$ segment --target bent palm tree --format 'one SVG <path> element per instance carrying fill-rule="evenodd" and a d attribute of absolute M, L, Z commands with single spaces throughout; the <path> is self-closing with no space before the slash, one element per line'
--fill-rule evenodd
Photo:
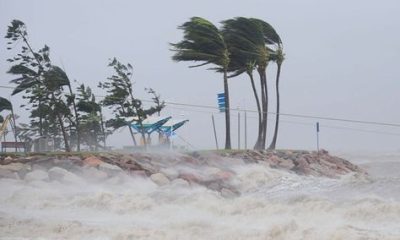
<path fill-rule="evenodd" d="M 178 28 L 184 31 L 183 40 L 175 44 L 171 44 L 175 53 L 172 58 L 175 61 L 198 61 L 202 63 L 191 67 L 203 66 L 209 64 L 217 65 L 212 70 L 223 72 L 225 103 L 225 112 L 226 132 L 225 149 L 231 149 L 230 128 L 230 114 L 229 97 L 228 78 L 227 73 L 230 62 L 230 54 L 226 43 L 222 34 L 217 27 L 207 20 L 199 17 L 193 17 Z"/>
<path fill-rule="evenodd" d="M 271 143 L 269 147 L 272 150 L 276 148 L 277 137 L 278 133 L 279 124 L 280 110 L 280 99 L 279 88 L 279 84 L 281 69 L 282 62 L 284 61 L 284 54 L 280 43 L 279 47 L 276 51 L 272 59 L 272 60 L 276 62 L 277 66 L 276 85 L 276 95 L 277 99 L 276 106 L 276 111 L 275 128 L 273 138 Z"/>
<path fill-rule="evenodd" d="M 262 111 L 259 107 L 259 122 L 259 132 L 257 141 L 254 148 L 257 149 L 264 149 L 265 147 L 267 126 L 268 96 L 266 75 L 266 71 L 272 50 L 266 45 L 276 41 L 276 36 L 273 34 L 276 33 L 270 25 L 262 20 L 251 18 L 238 17 L 236 18 L 223 21 L 223 33 L 229 45 L 232 49 L 231 51 L 233 56 L 238 56 L 247 59 L 243 62 L 242 69 L 247 69 L 250 63 L 254 62 L 260 77 Z M 257 100 L 257 93 L 254 85 L 252 81 L 253 91 Z M 252 79 L 252 75 L 246 70 L 249 75 Z"/>

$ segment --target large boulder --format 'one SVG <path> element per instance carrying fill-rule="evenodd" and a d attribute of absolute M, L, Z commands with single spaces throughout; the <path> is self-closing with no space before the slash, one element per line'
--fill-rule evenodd
<path fill-rule="evenodd" d="M 106 173 L 110 176 L 114 176 L 118 174 L 123 172 L 123 170 L 119 167 L 118 166 L 103 162 L 102 163 L 98 165 L 99 170 L 102 171 Z"/>
<path fill-rule="evenodd" d="M 161 173 L 154 173 L 156 174 L 152 174 L 150 177 L 153 182 L 160 186 L 166 185 L 170 183 L 169 179 L 163 174 Z"/>
<path fill-rule="evenodd" d="M 43 170 L 38 169 L 36 170 L 35 170 L 26 174 L 25 176 L 25 180 L 28 181 L 45 181 L 49 180 L 49 176 L 47 172 Z"/>
<path fill-rule="evenodd" d="M 53 167 L 48 171 L 49 179 L 53 181 L 58 181 L 68 183 L 79 183 L 82 181 L 81 178 L 80 178 L 74 174 L 62 168 L 58 167 Z"/>

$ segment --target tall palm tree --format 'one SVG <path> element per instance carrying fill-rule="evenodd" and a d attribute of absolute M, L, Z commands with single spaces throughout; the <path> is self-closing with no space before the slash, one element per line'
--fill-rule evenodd
<path fill-rule="evenodd" d="M 259 73 L 261 89 L 261 101 L 262 109 L 259 108 L 259 116 L 261 115 L 261 119 L 259 118 L 259 132 L 257 141 L 254 149 L 264 149 L 265 145 L 267 125 L 268 99 L 267 83 L 266 78 L 266 71 L 270 57 L 271 49 L 266 44 L 266 35 L 267 31 L 264 28 L 263 21 L 258 19 L 253 19 L 241 17 L 236 18 L 223 21 L 223 30 L 224 36 L 232 50 L 231 49 L 232 54 L 246 59 L 244 63 L 243 69 L 247 69 L 251 62 L 255 63 L 258 74 Z M 253 91 L 257 100 L 257 93 L 255 87 L 252 81 Z M 252 75 L 246 70 L 252 80 Z"/>
<path fill-rule="evenodd" d="M 285 57 L 283 51 L 281 44 L 279 44 L 279 46 L 272 58 L 272 60 L 276 62 L 277 66 L 276 82 L 275 87 L 276 85 L 276 99 L 277 97 L 276 105 L 276 109 L 275 128 L 273 138 L 271 143 L 269 147 L 272 150 L 276 148 L 276 145 L 278 133 L 279 124 L 280 110 L 280 103 L 279 84 L 281 70 L 281 66 L 283 62 Z"/>
<path fill-rule="evenodd" d="M 225 140 L 225 149 L 231 149 L 230 126 L 230 113 L 229 98 L 228 77 L 227 73 L 230 62 L 230 54 L 224 38 L 220 30 L 214 25 L 206 19 L 199 17 L 193 17 L 178 28 L 184 31 L 183 40 L 175 44 L 171 44 L 175 53 L 172 58 L 175 61 L 197 61 L 202 63 L 191 67 L 197 67 L 209 64 L 213 64 L 217 67 L 210 68 L 213 70 L 219 71 L 223 73 L 225 104 L 226 139 Z"/>

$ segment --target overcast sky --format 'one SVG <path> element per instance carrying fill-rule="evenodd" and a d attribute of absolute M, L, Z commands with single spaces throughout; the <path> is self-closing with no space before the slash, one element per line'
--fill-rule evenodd
<path fill-rule="evenodd" d="M 45 43 L 51 48 L 51 57 L 55 65 L 63 65 L 70 78 L 94 87 L 111 73 L 107 67 L 108 59 L 116 56 L 121 62 L 130 62 L 134 68 L 135 93 L 141 98 L 148 99 L 143 88 L 151 87 L 158 91 L 166 101 L 216 106 L 216 94 L 223 91 L 222 75 L 202 68 L 189 69 L 187 63 L 176 63 L 172 61 L 168 43 L 180 41 L 182 34 L 176 27 L 194 16 L 203 16 L 219 26 L 219 21 L 238 16 L 261 18 L 273 25 L 283 40 L 286 57 L 282 70 L 281 83 L 281 112 L 393 123 L 400 124 L 399 66 L 400 50 L 400 3 L 395 0 L 369 1 L 362 0 L 352 1 L 339 0 L 331 1 L 312 0 L 292 1 L 285 0 L 275 1 L 258 0 L 236 1 L 180 1 L 176 0 L 162 1 L 127 1 L 71 0 L 67 1 L 41 0 L 32 1 L 0 0 L 0 35 L 4 36 L 11 19 L 19 19 L 25 22 L 28 28 L 29 38 L 34 48 L 39 50 Z M 347 150 L 400 151 L 400 128 L 352 124 L 321 120 L 321 146 L 331 150 Z M 216 110 L 181 108 L 169 106 L 163 114 L 187 118 L 191 121 L 177 133 L 198 149 L 215 147 L 210 114 Z M 315 120 L 298 118 L 283 117 L 277 147 L 315 149 Z M 237 108 L 255 109 L 250 83 L 244 75 L 230 80 L 231 106 Z M 0 83 L 5 86 L 13 78 L 5 73 L 10 66 L 6 59 L 13 56 L 14 52 L 6 50 L 6 40 L 0 37 Z M 248 113 L 248 146 L 253 145 L 256 138 L 256 114 Z M 271 63 L 268 75 L 271 100 L 270 111 L 275 112 L 274 90 L 275 66 Z M 130 141 L 127 129 L 111 137 L 110 142 L 116 146 L 129 145 Z M 224 133 L 224 115 L 216 113 L 219 143 L 223 147 Z M 237 147 L 237 113 L 232 111 L 232 145 Z M 21 110 L 16 113 L 22 116 L 20 121 L 27 121 L 27 113 Z M 0 95 L 9 98 L 10 90 L 0 89 Z M 13 102 L 22 103 L 21 97 L 12 97 Z M 371 133 L 366 131 L 378 131 L 397 135 Z M 175 139 L 178 144 L 186 144 L 180 139 Z M 242 148 L 244 143 L 244 136 L 242 132 Z M 273 132 L 272 123 L 268 132 Z M 103 93 L 99 90 L 95 90 L 98 95 Z"/>

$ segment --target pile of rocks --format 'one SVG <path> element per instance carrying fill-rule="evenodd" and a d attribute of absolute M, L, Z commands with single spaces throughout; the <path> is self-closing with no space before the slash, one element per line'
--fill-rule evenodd
<path fill-rule="evenodd" d="M 285 150 L 279 151 L 264 151 L 242 150 L 240 151 L 217 151 L 182 153 L 119 153 L 115 152 L 107 153 L 97 153 L 93 155 L 64 154 L 47 156 L 7 157 L 0 158 L 0 177 L 6 178 L 23 179 L 29 181 L 38 180 L 45 181 L 78 182 L 83 178 L 95 181 L 116 181 L 118 175 L 127 174 L 136 177 L 148 177 L 155 183 L 161 186 L 171 184 L 186 187 L 195 184 L 205 186 L 210 189 L 218 191 L 225 196 L 234 196 L 239 194 L 231 184 L 231 180 L 236 176 L 231 167 L 234 166 L 260 162 L 267 163 L 272 168 L 283 169 L 297 174 L 330 177 L 335 178 L 348 173 L 355 173 L 366 174 L 364 170 L 346 160 L 329 155 L 327 151 L 314 152 Z"/>
<path fill-rule="evenodd" d="M 273 168 L 283 169 L 294 172 L 298 174 L 304 175 L 321 176 L 325 177 L 336 178 L 342 175 L 350 173 L 354 173 L 367 174 L 364 170 L 348 161 L 344 159 L 330 155 L 325 149 L 318 152 L 314 151 L 290 150 L 259 151 L 258 151 L 247 150 L 249 151 L 233 151 L 224 155 L 234 158 L 239 158 L 243 159 L 247 162 L 262 161 L 266 162 Z"/>

